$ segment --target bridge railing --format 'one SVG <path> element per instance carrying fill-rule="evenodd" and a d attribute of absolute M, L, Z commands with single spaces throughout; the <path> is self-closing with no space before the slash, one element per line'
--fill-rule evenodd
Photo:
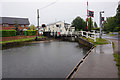
<path fill-rule="evenodd" d="M 92 32 L 86 31 L 81 31 L 77 32 L 78 36 L 82 36 L 88 38 L 90 38 L 94 40 L 95 43 L 96 41 L 96 34 L 94 30 Z"/>

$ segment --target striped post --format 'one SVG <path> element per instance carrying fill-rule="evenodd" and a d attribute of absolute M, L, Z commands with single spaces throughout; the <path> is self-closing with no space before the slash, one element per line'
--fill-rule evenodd
<path fill-rule="evenodd" d="M 88 0 L 87 2 L 87 31 L 88 29 Z"/>

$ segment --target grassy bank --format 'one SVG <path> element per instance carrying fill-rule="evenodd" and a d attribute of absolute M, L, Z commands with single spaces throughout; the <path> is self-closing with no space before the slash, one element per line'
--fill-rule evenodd
<path fill-rule="evenodd" d="M 94 44 L 95 46 L 98 45 L 108 44 L 109 42 L 107 40 L 100 38 L 96 38 L 96 42 L 94 42 L 94 40 L 89 38 L 83 37 L 82 38 Z"/>
<path fill-rule="evenodd" d="M 120 78 L 120 55 L 116 53 L 114 53 L 114 60 L 116 61 L 116 65 L 118 68 L 118 74 Z M 112 41 L 112 46 L 114 50 L 115 46 L 115 45 Z"/>
<path fill-rule="evenodd" d="M 115 59 L 114 60 L 116 61 L 116 65 L 118 68 L 118 74 L 120 78 L 120 55 L 116 53 L 114 53 L 114 57 Z"/>
<path fill-rule="evenodd" d="M 115 34 L 110 34 L 110 36 L 115 36 Z"/>
<path fill-rule="evenodd" d="M 34 38 L 27 38 L 14 40 L 5 41 L 1 41 L 0 44 L 5 45 L 7 43 L 11 43 L 16 42 L 16 43 L 28 41 L 33 41 L 36 37 L 32 37 Z M 41 37 L 37 37 L 39 38 L 47 38 L 43 36 L 39 36 Z"/>

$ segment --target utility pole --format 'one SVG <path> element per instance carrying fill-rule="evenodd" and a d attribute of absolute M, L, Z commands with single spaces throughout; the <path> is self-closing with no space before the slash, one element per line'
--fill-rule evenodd
<path fill-rule="evenodd" d="M 37 21 L 38 33 L 38 37 L 39 35 L 39 17 L 40 19 L 39 14 L 39 9 L 37 9 Z"/>
<path fill-rule="evenodd" d="M 104 13 L 104 11 L 101 11 L 100 14 L 100 31 L 99 38 L 102 38 L 102 13 Z"/>
<path fill-rule="evenodd" d="M 88 11 L 88 0 L 87 3 L 87 32 L 88 30 L 88 14 L 89 16 Z"/>
<path fill-rule="evenodd" d="M 91 31 L 91 16 L 90 18 L 90 33 Z"/>

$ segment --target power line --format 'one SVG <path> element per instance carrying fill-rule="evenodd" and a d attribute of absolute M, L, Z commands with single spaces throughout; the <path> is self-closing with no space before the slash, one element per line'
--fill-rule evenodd
<path fill-rule="evenodd" d="M 56 3 L 58 1 L 56 0 L 56 1 L 49 4 L 39 9 L 43 9 L 48 7 Z"/>

